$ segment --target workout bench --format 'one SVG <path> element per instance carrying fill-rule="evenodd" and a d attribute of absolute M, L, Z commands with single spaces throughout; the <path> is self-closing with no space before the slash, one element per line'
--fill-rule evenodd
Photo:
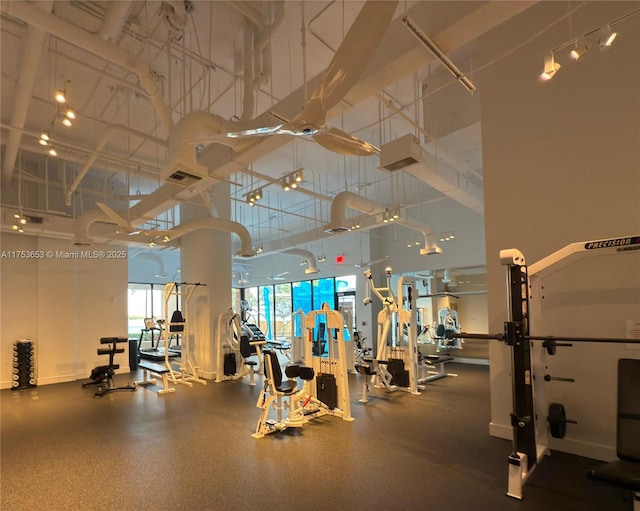
<path fill-rule="evenodd" d="M 445 364 L 454 360 L 453 356 L 446 354 L 441 355 L 428 355 L 423 358 L 427 368 L 435 368 L 435 370 L 428 370 L 429 375 L 419 380 L 418 384 L 422 384 L 449 376 L 458 376 L 457 374 L 445 372 Z"/>
<path fill-rule="evenodd" d="M 100 338 L 100 345 L 110 344 L 110 348 L 97 348 L 97 355 L 108 355 L 109 359 L 108 364 L 95 367 L 92 371 L 90 377 L 92 381 L 82 384 L 83 389 L 91 385 L 99 385 L 99 390 L 94 395 L 94 397 L 101 397 L 105 394 L 114 391 L 126 390 L 135 391 L 136 387 L 135 383 L 124 386 L 116 387 L 114 383 L 113 378 L 116 370 L 121 366 L 114 363 L 114 358 L 116 354 L 124 353 L 125 348 L 117 348 L 117 344 L 127 343 L 129 338 L 109 337 Z"/>
<path fill-rule="evenodd" d="M 149 379 L 149 373 L 162 377 L 163 388 L 157 391 L 159 395 L 175 392 L 175 387 L 169 387 L 169 382 L 168 377 L 171 371 L 171 369 L 165 364 L 150 362 L 143 359 L 138 365 L 139 368 L 143 370 L 143 380 L 134 382 L 137 385 L 143 386 L 150 385 L 155 385 L 158 381 L 154 378 Z"/>

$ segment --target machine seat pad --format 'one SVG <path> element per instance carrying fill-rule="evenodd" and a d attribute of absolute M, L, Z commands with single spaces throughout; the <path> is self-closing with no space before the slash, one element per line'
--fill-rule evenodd
<path fill-rule="evenodd" d="M 258 365 L 258 363 L 257 361 L 249 360 L 250 361 L 245 360 L 244 364 L 250 366 L 254 366 Z"/>
<path fill-rule="evenodd" d="M 275 387 L 277 391 L 287 395 L 291 394 L 297 390 L 297 386 L 295 381 L 293 380 L 285 380 L 279 387 Z"/>
<path fill-rule="evenodd" d="M 355 367 L 358 372 L 364 375 L 372 375 L 377 373 L 371 368 L 373 367 L 369 364 L 356 364 Z"/>
<path fill-rule="evenodd" d="M 640 491 L 640 462 L 635 462 L 616 460 L 597 467 L 589 472 L 589 477 L 593 479 L 604 481 L 616 486 L 634 491 Z"/>

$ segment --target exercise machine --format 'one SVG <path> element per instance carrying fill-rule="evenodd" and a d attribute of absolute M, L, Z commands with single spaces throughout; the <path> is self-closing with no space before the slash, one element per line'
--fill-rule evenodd
<path fill-rule="evenodd" d="M 259 366 L 258 372 L 262 374 L 263 370 L 261 362 L 261 350 L 266 342 L 263 335 L 259 335 L 253 330 L 242 324 L 239 315 L 231 308 L 218 316 L 215 340 L 216 364 L 216 374 L 215 383 L 226 381 L 237 381 L 249 374 L 250 380 L 248 385 L 255 386 L 254 376 L 256 371 L 255 367 Z M 249 360 L 251 356 L 256 356 L 257 360 Z"/>
<path fill-rule="evenodd" d="M 513 448 L 508 460 L 508 496 L 518 499 L 523 499 L 523 489 L 529 477 L 545 456 L 550 454 L 549 443 L 551 438 L 563 438 L 566 433 L 566 425 L 576 422 L 566 418 L 564 406 L 560 403 L 547 403 L 545 389 L 548 382 L 574 380 L 547 374 L 547 357 L 556 355 L 558 347 L 571 347 L 575 343 L 606 343 L 639 344 L 639 339 L 558 336 L 530 334 L 536 320 L 540 320 L 539 302 L 542 296 L 542 286 L 540 277 L 569 263 L 569 258 L 623 254 L 640 254 L 640 236 L 636 236 L 574 243 L 528 267 L 523 254 L 516 249 L 501 250 L 500 261 L 506 269 L 508 310 L 503 332 L 498 334 L 475 334 L 462 332 L 452 334 L 469 339 L 493 339 L 505 342 L 511 349 L 511 362 L 513 409 L 510 417 L 513 434 Z M 637 493 L 640 487 L 635 469 L 626 472 L 622 470 L 614 476 L 619 485 L 625 485 L 625 478 L 636 476 L 635 485 L 625 486 Z M 636 438 L 636 454 L 640 452 Z M 529 300 L 530 295 L 534 302 L 532 307 Z M 638 394 L 634 388 L 636 399 Z"/>
<path fill-rule="evenodd" d="M 124 386 L 116 386 L 114 382 L 113 377 L 117 369 L 121 366 L 115 363 L 114 359 L 116 354 L 124 353 L 125 348 L 117 348 L 117 344 L 128 343 L 128 338 L 114 337 L 105 337 L 100 339 L 100 345 L 108 344 L 109 348 L 97 348 L 97 355 L 108 355 L 109 359 L 107 364 L 98 366 L 93 369 L 90 376 L 91 381 L 82 384 L 83 388 L 93 385 L 98 385 L 98 391 L 94 393 L 94 397 L 101 397 L 110 392 L 117 391 L 136 391 L 136 383 L 131 383 Z"/>
<path fill-rule="evenodd" d="M 139 368 L 143 370 L 143 379 L 135 383 L 143 386 L 156 384 L 156 375 L 162 378 L 162 389 L 158 390 L 159 395 L 175 392 L 175 387 L 170 387 L 170 383 L 191 387 L 194 382 L 199 384 L 206 385 L 207 381 L 199 377 L 197 368 L 192 352 L 194 348 L 191 344 L 191 334 L 188 329 L 186 318 L 189 314 L 190 303 L 196 290 L 201 286 L 206 286 L 206 284 L 181 282 L 167 282 L 164 287 L 165 318 L 163 325 L 162 336 L 164 347 L 164 357 L 161 363 L 146 361 L 139 362 Z M 182 343 L 178 342 L 180 349 L 180 361 L 173 364 L 170 347 L 173 336 L 180 336 Z M 171 299 L 177 297 L 181 299 L 184 315 L 180 310 L 174 311 L 169 318 L 169 303 Z"/>
<path fill-rule="evenodd" d="M 163 361 L 165 357 L 165 349 L 160 345 L 162 341 L 164 326 L 164 320 L 162 319 L 156 322 L 154 318 L 144 318 L 144 326 L 141 330 L 138 342 L 138 361 L 141 359 L 146 359 L 154 361 Z M 179 356 L 179 353 L 173 352 L 170 347 L 168 356 L 171 358 Z M 149 342 L 151 347 L 144 347 L 143 342 Z"/>
<path fill-rule="evenodd" d="M 284 369 L 288 380 L 282 380 L 282 371 L 275 349 L 264 350 L 265 381 L 256 406 L 262 410 L 253 437 L 261 438 L 268 434 L 292 427 L 301 427 L 312 419 L 327 415 L 336 416 L 347 421 L 353 421 L 350 408 L 347 359 L 343 331 L 343 318 L 340 312 L 329 309 L 328 304 L 323 304 L 323 309 L 306 313 L 304 327 L 306 332 L 305 357 L 308 365 L 290 364 Z M 324 324 L 334 335 L 330 335 L 326 345 L 327 351 L 322 353 L 314 349 L 314 332 L 320 324 Z M 301 388 L 297 383 L 298 378 L 304 382 Z"/>

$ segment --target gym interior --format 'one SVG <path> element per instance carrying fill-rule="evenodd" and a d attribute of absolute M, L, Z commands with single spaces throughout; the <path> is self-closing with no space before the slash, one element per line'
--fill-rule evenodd
<path fill-rule="evenodd" d="M 288 2 L 78 2 L 6 0 L 1 3 L 2 163 L 0 258 L 0 506 L 3 510 L 154 509 L 242 510 L 293 507 L 316 509 L 639 510 L 640 506 L 640 5 L 637 1 L 542 2 L 328 1 Z"/>

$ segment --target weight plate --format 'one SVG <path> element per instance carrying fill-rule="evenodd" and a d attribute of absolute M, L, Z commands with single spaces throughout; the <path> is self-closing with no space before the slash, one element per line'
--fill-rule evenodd
<path fill-rule="evenodd" d="M 552 437 L 561 439 L 565 437 L 566 433 L 566 413 L 563 405 L 559 403 L 552 403 L 549 405 L 548 416 L 548 420 L 550 428 L 550 433 Z"/>

